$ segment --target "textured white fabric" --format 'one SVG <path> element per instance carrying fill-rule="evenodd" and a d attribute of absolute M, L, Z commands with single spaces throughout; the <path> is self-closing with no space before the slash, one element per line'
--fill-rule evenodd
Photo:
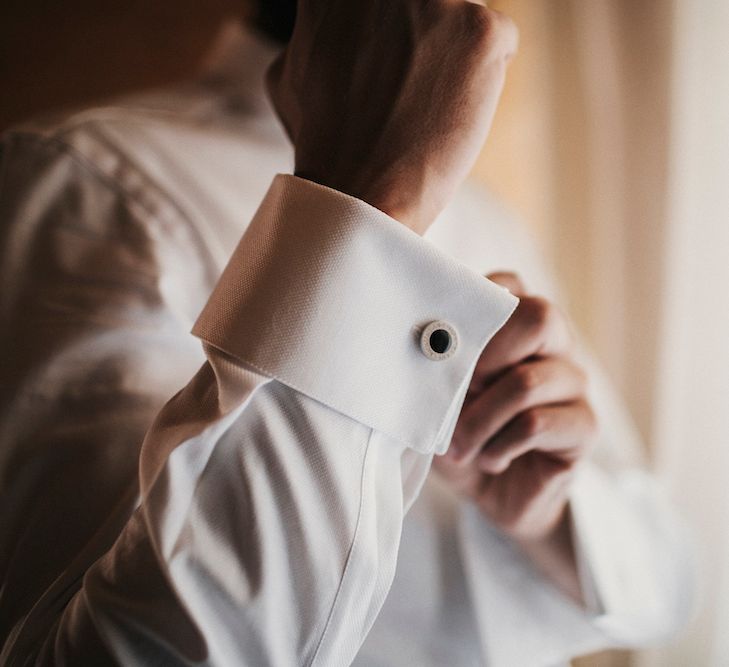
<path fill-rule="evenodd" d="M 428 473 L 431 455 L 446 448 L 478 352 L 514 307 L 514 298 L 478 275 L 486 269 L 517 268 L 539 292 L 547 288 L 537 263 L 494 205 L 465 192 L 423 240 L 359 200 L 277 172 L 286 170 L 291 153 L 260 91 L 269 49 L 245 36 L 217 77 L 48 123 L 20 128 L 3 138 L 0 190 L 0 347 L 3 357 L 0 416 L 0 629 L 3 663 L 106 664 L 112 655 L 123 664 L 298 665 L 551 665 L 576 653 L 621 642 L 640 642 L 670 632 L 682 619 L 686 567 L 671 514 L 642 472 L 621 473 L 633 435 L 609 387 L 596 384 L 595 402 L 605 424 L 604 442 L 576 485 L 572 508 L 585 586 L 595 584 L 595 609 L 587 612 L 564 599 L 485 519 Z M 422 326 L 439 318 L 455 326 L 459 347 L 450 359 L 434 362 L 420 351 Z M 470 265 L 468 270 L 436 245 Z M 635 591 L 649 591 L 651 605 Z"/>
<path fill-rule="evenodd" d="M 452 260 L 416 234 L 363 202 L 292 176 L 278 176 L 258 213 L 251 222 L 193 331 L 196 335 L 259 370 L 422 453 L 444 453 L 448 443 L 443 436 L 451 430 L 453 396 L 467 386 L 480 350 L 512 312 L 517 300 L 505 290 Z M 462 333 L 457 353 L 440 365 L 422 354 L 420 340 L 423 329 L 434 319 L 444 319 Z"/>

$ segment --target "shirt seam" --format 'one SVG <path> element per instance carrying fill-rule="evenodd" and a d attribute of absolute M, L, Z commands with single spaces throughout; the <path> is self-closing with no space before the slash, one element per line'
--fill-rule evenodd
<path fill-rule="evenodd" d="M 362 473 L 360 483 L 360 495 L 358 513 L 353 536 L 339 584 L 326 620 L 324 629 L 314 651 L 312 658 L 307 664 L 308 667 L 313 667 L 317 661 L 325 640 L 328 636 L 333 623 L 334 616 L 338 603 L 341 598 L 348 572 L 349 572 L 358 538 L 360 534 L 360 528 L 364 511 L 365 489 L 365 483 L 367 476 L 368 460 L 372 441 L 374 433 L 374 429 L 370 428 L 362 463 Z"/>

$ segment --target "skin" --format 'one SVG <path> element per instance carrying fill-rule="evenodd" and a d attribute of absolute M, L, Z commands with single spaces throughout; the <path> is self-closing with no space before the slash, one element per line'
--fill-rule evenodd
<path fill-rule="evenodd" d="M 469 173 L 487 137 L 504 81 L 507 65 L 517 49 L 518 34 L 510 19 L 478 3 L 456 0 L 301 0 L 292 41 L 269 70 L 267 80 L 270 97 L 295 146 L 295 174 L 367 201 L 418 233 L 424 233 Z M 434 462 L 435 469 L 461 494 L 476 504 L 487 518 L 512 538 L 556 584 L 576 600 L 581 600 L 570 533 L 568 503 L 571 478 L 595 433 L 595 419 L 586 396 L 586 376 L 574 357 L 568 324 L 559 311 L 545 300 L 528 294 L 520 280 L 511 273 L 489 276 L 522 298 L 518 308 L 480 357 L 448 453 Z"/>
<path fill-rule="evenodd" d="M 507 64 L 517 47 L 517 31 L 509 19 L 479 4 L 458 0 L 305 0 L 299 3 L 296 26 L 290 43 L 268 73 L 270 96 L 295 146 L 295 174 L 360 198 L 380 209 L 420 234 L 424 233 L 470 171 L 487 136 L 503 85 Z"/>
<path fill-rule="evenodd" d="M 514 274 L 500 273 L 487 276 L 520 297 L 520 302 L 511 318 L 486 347 L 477 364 L 448 452 L 434 460 L 434 468 L 459 493 L 474 503 L 491 522 L 512 538 L 563 591 L 578 602 L 582 600 L 571 536 L 569 509 L 570 486 L 578 463 L 584 458 L 597 434 L 597 421 L 587 395 L 588 377 L 573 354 L 575 347 L 566 318 L 555 306 L 543 298 L 529 295 L 520 279 Z"/>

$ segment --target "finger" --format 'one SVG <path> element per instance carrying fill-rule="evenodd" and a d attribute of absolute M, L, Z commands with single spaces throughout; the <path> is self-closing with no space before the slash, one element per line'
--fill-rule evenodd
<path fill-rule="evenodd" d="M 497 10 L 489 8 L 489 11 L 493 19 L 498 25 L 502 36 L 505 57 L 508 61 L 515 56 L 519 47 L 519 31 L 514 21 L 507 15 Z"/>
<path fill-rule="evenodd" d="M 481 0 L 468 0 L 463 4 L 474 13 L 473 20 L 488 24 L 487 32 L 492 42 L 491 54 L 508 62 L 512 59 L 518 50 L 519 40 L 519 31 L 513 20 L 506 14 L 486 6 L 485 2 Z"/>
<path fill-rule="evenodd" d="M 556 460 L 566 463 L 574 462 L 581 457 L 594 439 L 596 432 L 596 421 L 592 409 L 583 399 L 569 403 L 557 405 L 544 405 L 520 413 L 483 447 L 478 456 L 477 462 L 480 469 L 489 474 L 499 474 L 507 470 L 514 460 L 531 451 L 538 451 L 548 453 Z"/>
<path fill-rule="evenodd" d="M 505 288 L 512 294 L 518 297 L 524 297 L 527 293 L 526 287 L 519 274 L 511 271 L 497 271 L 484 275 L 488 280 Z M 479 390 L 484 384 L 484 374 L 480 372 L 478 366 L 474 372 L 469 385 L 469 392 L 474 392 Z M 467 394 L 466 402 L 470 402 L 471 396 Z"/>
<path fill-rule="evenodd" d="M 482 446 L 494 436 L 509 422 L 520 413 L 536 406 L 575 400 L 582 396 L 586 388 L 586 377 L 583 370 L 570 360 L 557 357 L 547 357 L 524 362 L 513 367 L 499 377 L 464 407 L 456 427 L 451 447 L 453 460 L 465 463 L 473 460 Z"/>
<path fill-rule="evenodd" d="M 516 273 L 508 271 L 497 271 L 486 275 L 487 279 L 507 289 L 513 294 L 517 296 L 525 296 L 527 292 L 526 288 L 520 276 Z"/>
<path fill-rule="evenodd" d="M 551 459 L 543 455 L 529 454 L 513 462 L 513 484 L 504 486 L 499 475 L 484 475 L 483 491 L 478 497 L 477 502 L 480 508 L 511 536 L 517 538 L 536 537 L 543 534 L 556 524 L 564 509 L 574 474 L 574 465 Z M 514 492 L 515 485 L 519 492 Z"/>
<path fill-rule="evenodd" d="M 488 344 L 478 361 L 469 388 L 475 391 L 487 384 L 506 369 L 535 355 L 544 356 L 567 356 L 572 348 L 571 335 L 566 319 L 555 305 L 541 297 L 528 296 L 522 297 L 515 311 L 507 322 L 494 336 Z"/>

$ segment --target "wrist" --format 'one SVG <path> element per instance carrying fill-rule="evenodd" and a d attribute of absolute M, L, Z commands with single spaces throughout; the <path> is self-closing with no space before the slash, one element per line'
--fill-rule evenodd
<path fill-rule="evenodd" d="M 409 187 L 401 186 L 392 186 L 388 187 L 370 182 L 366 184 L 358 183 L 358 179 L 342 177 L 329 177 L 320 175 L 306 169 L 296 168 L 293 175 L 338 191 L 361 200 L 381 211 L 418 234 L 423 235 L 435 218 L 437 213 L 431 211 L 432 207 L 415 194 L 408 194 Z"/>

